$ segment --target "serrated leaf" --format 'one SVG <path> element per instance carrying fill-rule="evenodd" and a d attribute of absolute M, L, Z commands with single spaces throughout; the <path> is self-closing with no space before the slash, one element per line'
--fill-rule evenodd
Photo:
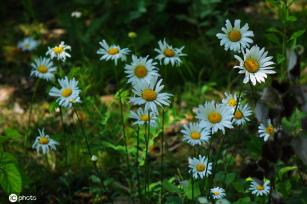
<path fill-rule="evenodd" d="M 21 175 L 16 165 L 17 162 L 15 157 L 11 154 L 9 153 L 3 152 L 1 153 L 0 154 L 0 185 L 5 192 L 9 194 L 10 193 L 15 193 L 17 194 L 21 192 L 22 186 L 22 180 Z"/>

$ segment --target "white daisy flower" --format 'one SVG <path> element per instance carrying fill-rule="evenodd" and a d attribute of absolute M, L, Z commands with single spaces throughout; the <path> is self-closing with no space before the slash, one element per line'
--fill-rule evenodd
<path fill-rule="evenodd" d="M 222 103 L 229 106 L 229 107 L 234 109 L 236 107 L 237 103 L 237 97 L 236 93 L 233 94 L 225 92 L 225 96 L 222 100 Z"/>
<path fill-rule="evenodd" d="M 148 59 L 148 56 L 144 57 L 139 57 L 139 58 L 134 55 L 132 55 L 132 62 L 130 65 L 126 65 L 125 68 L 125 72 L 127 75 L 128 79 L 128 83 L 134 84 L 139 82 L 142 83 L 146 82 L 149 83 L 152 77 L 155 76 L 159 76 L 156 65 L 158 64 L 151 59 Z"/>
<path fill-rule="evenodd" d="M 272 56 L 268 56 L 267 57 L 268 53 L 264 48 L 260 49 L 256 44 L 249 49 L 248 48 L 243 51 L 243 58 L 242 58 L 235 54 L 235 58 L 240 62 L 240 65 L 233 67 L 240 69 L 239 72 L 241 74 L 245 74 L 245 79 L 244 77 L 243 83 L 248 83 L 250 80 L 254 86 L 257 82 L 259 83 L 264 82 L 267 77 L 267 74 L 273 74 L 277 73 L 273 70 L 272 70 L 275 63 L 271 61 L 273 57 Z"/>
<path fill-rule="evenodd" d="M 232 121 L 231 122 L 233 115 L 233 109 L 229 108 L 227 105 L 223 104 L 216 104 L 215 101 L 210 101 L 212 102 L 207 102 L 203 105 L 199 105 L 198 109 L 196 113 L 196 119 L 197 117 L 200 121 L 200 125 L 205 128 L 207 129 L 211 129 L 212 133 L 212 134 L 220 130 L 224 133 L 225 133 L 225 128 L 233 128 Z"/>
<path fill-rule="evenodd" d="M 257 196 L 268 195 L 270 192 L 270 181 L 268 180 L 266 180 L 262 182 L 261 183 L 256 181 L 257 180 L 253 180 L 250 186 L 249 190 L 253 192 L 251 193 Z"/>
<path fill-rule="evenodd" d="M 269 138 L 271 138 L 274 134 L 276 130 L 272 124 L 270 119 L 267 120 L 263 123 L 260 124 L 258 128 L 259 137 L 263 138 L 265 142 L 269 140 Z"/>
<path fill-rule="evenodd" d="M 212 195 L 213 199 L 220 199 L 224 198 L 226 194 L 225 195 L 225 190 L 223 188 L 219 187 L 213 187 L 215 188 L 211 188 L 210 191 Z"/>
<path fill-rule="evenodd" d="M 31 51 L 35 49 L 39 44 L 39 41 L 38 41 L 31 37 L 26 37 L 28 38 L 24 38 L 22 41 L 18 42 L 18 43 L 17 47 L 23 51 Z"/>
<path fill-rule="evenodd" d="M 211 174 L 212 167 L 212 163 L 209 163 L 207 158 L 204 156 L 199 155 L 199 158 L 193 157 L 195 158 L 189 158 L 189 168 L 190 168 L 189 172 L 192 173 L 193 177 L 196 179 L 200 178 L 202 179 L 206 177 Z"/>
<path fill-rule="evenodd" d="M 209 132 L 201 127 L 200 127 L 199 123 L 189 123 L 188 125 L 184 125 L 182 130 L 181 131 L 182 135 L 183 133 L 183 141 L 185 141 L 193 146 L 196 145 L 200 145 L 204 142 L 208 142 L 210 138 Z"/>
<path fill-rule="evenodd" d="M 170 105 L 170 98 L 173 94 L 165 93 L 161 93 L 161 92 L 164 87 L 165 86 L 160 84 L 162 84 L 162 80 L 161 78 L 158 82 L 158 78 L 159 77 L 155 76 L 150 80 L 150 83 L 145 83 L 147 82 L 141 83 L 136 83 L 133 88 L 134 97 L 130 97 L 130 102 L 134 105 L 141 105 L 145 104 L 145 108 L 146 110 L 150 110 L 155 113 L 159 112 L 158 111 L 157 105 L 162 107 L 163 105 L 168 106 Z"/>
<path fill-rule="evenodd" d="M 50 149 L 56 150 L 56 145 L 60 144 L 56 141 L 50 138 L 49 135 L 45 134 L 44 129 L 41 130 L 39 129 L 38 128 L 39 136 L 37 136 L 32 146 L 33 149 L 36 149 L 39 154 L 40 150 L 41 150 L 43 154 L 47 154 L 48 153 Z"/>
<path fill-rule="evenodd" d="M 238 126 L 246 124 L 247 121 L 250 121 L 249 116 L 251 116 L 252 112 L 251 108 L 247 104 L 243 105 L 244 104 L 239 104 L 236 110 L 233 115 L 234 115 L 233 118 L 233 123 Z"/>
<path fill-rule="evenodd" d="M 114 60 L 115 64 L 116 66 L 118 61 L 119 60 L 126 61 L 126 57 L 130 52 L 131 51 L 127 48 L 125 48 L 121 49 L 120 46 L 116 45 L 113 44 L 109 46 L 105 40 L 102 40 L 102 41 L 98 43 L 101 45 L 101 48 L 97 50 L 97 54 L 98 54 L 102 55 L 100 59 L 101 60 L 109 61 L 110 60 Z"/>
<path fill-rule="evenodd" d="M 249 31 L 249 27 L 247 23 L 242 27 L 240 27 L 240 23 L 241 21 L 237 19 L 234 23 L 233 27 L 231 23 L 227 18 L 226 22 L 225 27 L 222 28 L 223 33 L 220 33 L 216 34 L 217 38 L 220 39 L 220 45 L 223 46 L 226 51 L 228 50 L 228 49 L 236 52 L 240 52 L 240 50 L 250 46 L 249 45 L 253 43 L 253 41 L 252 37 L 254 37 L 253 31 Z"/>
<path fill-rule="evenodd" d="M 67 45 L 66 45 L 64 41 L 60 41 L 62 42 L 58 45 L 52 48 L 48 47 L 48 52 L 47 50 L 46 55 L 49 55 L 51 59 L 56 58 L 58 60 L 63 60 L 61 61 L 65 62 L 67 56 L 69 58 L 72 56 L 66 51 L 71 50 L 71 46 Z"/>
<path fill-rule="evenodd" d="M 172 66 L 177 65 L 177 66 L 181 64 L 182 61 L 181 61 L 180 57 L 185 56 L 187 55 L 181 52 L 184 48 L 184 46 L 183 46 L 180 48 L 173 48 L 171 45 L 167 44 L 166 40 L 165 39 L 162 41 L 158 41 L 159 48 L 155 48 L 155 51 L 158 52 L 158 56 L 155 58 L 161 61 L 160 62 L 162 65 L 162 60 L 164 64 L 167 65 L 170 63 Z"/>
<path fill-rule="evenodd" d="M 129 117 L 135 120 L 133 123 L 133 125 L 139 125 L 143 126 L 144 124 L 148 124 L 148 122 L 150 122 L 150 126 L 153 127 L 155 127 L 157 124 L 157 118 L 156 113 L 152 112 L 148 112 L 148 110 L 144 110 L 143 108 L 138 108 L 137 111 L 130 111 L 130 115 Z"/>
<path fill-rule="evenodd" d="M 60 106 L 68 108 L 71 108 L 73 103 L 81 103 L 80 97 L 79 96 L 80 90 L 78 87 L 78 81 L 74 79 L 74 78 L 70 80 L 66 77 L 62 79 L 58 79 L 58 81 L 61 87 L 60 89 L 53 87 L 52 88 L 49 93 L 50 97 L 51 96 L 57 97 L 56 101 Z"/>
<path fill-rule="evenodd" d="M 56 72 L 56 68 L 53 63 L 49 58 L 42 57 L 38 57 L 40 58 L 35 59 L 33 63 L 31 64 L 32 68 L 31 74 L 29 75 L 39 78 L 47 80 L 47 81 L 55 79 L 54 78 L 54 73 Z"/>

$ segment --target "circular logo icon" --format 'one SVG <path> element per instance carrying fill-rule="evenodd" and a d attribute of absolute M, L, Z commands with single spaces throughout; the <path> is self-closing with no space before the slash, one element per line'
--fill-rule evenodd
<path fill-rule="evenodd" d="M 9 201 L 13 203 L 16 202 L 17 202 L 18 198 L 16 194 L 10 194 L 9 197 Z"/>

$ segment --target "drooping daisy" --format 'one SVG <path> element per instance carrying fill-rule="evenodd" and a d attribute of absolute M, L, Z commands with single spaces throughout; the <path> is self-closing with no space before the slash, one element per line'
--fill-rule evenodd
<path fill-rule="evenodd" d="M 234 109 L 236 107 L 237 103 L 237 97 L 236 93 L 233 94 L 225 92 L 225 98 L 222 99 L 222 103 L 229 106 L 229 107 Z"/>
<path fill-rule="evenodd" d="M 60 144 L 56 141 L 50 138 L 49 135 L 45 134 L 44 129 L 41 130 L 39 129 L 38 128 L 39 136 L 37 136 L 32 146 L 33 149 L 36 149 L 39 154 L 40 150 L 44 154 L 48 153 L 50 149 L 56 150 L 56 145 Z"/>
<path fill-rule="evenodd" d="M 130 98 L 130 102 L 134 105 L 141 105 L 145 104 L 145 109 L 157 113 L 158 111 L 157 105 L 162 107 L 163 105 L 168 106 L 170 105 L 170 98 L 173 94 L 165 93 L 161 93 L 161 92 L 164 87 L 165 86 L 160 84 L 162 84 L 162 80 L 161 78 L 158 82 L 158 78 L 159 77 L 155 76 L 150 80 L 150 83 L 145 83 L 147 82 L 141 83 L 137 83 L 133 86 L 133 90 L 134 96 Z"/>
<path fill-rule="evenodd" d="M 31 74 L 29 75 L 34 76 L 43 79 L 47 80 L 47 81 L 55 79 L 54 78 L 54 73 L 56 72 L 56 68 L 53 63 L 49 58 L 42 57 L 38 57 L 40 58 L 35 59 L 33 63 L 31 64 L 32 68 Z"/>
<path fill-rule="evenodd" d="M 71 17 L 76 18 L 80 18 L 82 16 L 82 12 L 78 11 L 74 11 L 71 13 Z"/>
<path fill-rule="evenodd" d="M 268 56 L 267 57 L 268 53 L 264 48 L 260 49 L 256 44 L 249 49 L 248 48 L 243 51 L 243 58 L 242 58 L 235 54 L 235 58 L 239 61 L 240 65 L 233 67 L 240 69 L 239 72 L 241 74 L 245 74 L 245 79 L 244 77 L 243 83 L 248 83 L 250 80 L 254 86 L 257 82 L 259 83 L 264 82 L 267 77 L 268 74 L 272 74 L 277 73 L 271 69 L 275 68 L 273 66 L 275 63 L 271 61 L 273 57 L 272 56 Z"/>
<path fill-rule="evenodd" d="M 70 80 L 66 77 L 62 79 L 58 79 L 58 81 L 61 87 L 60 89 L 53 87 L 52 88 L 49 93 L 50 97 L 51 96 L 57 97 L 56 101 L 60 106 L 68 108 L 71 108 L 73 103 L 81 103 L 80 97 L 79 96 L 80 90 L 78 87 L 78 81 L 74 79 L 74 78 Z"/>
<path fill-rule="evenodd" d="M 209 129 L 211 129 L 212 133 L 212 134 L 220 130 L 224 133 L 225 133 L 225 128 L 233 128 L 232 121 L 231 122 L 233 115 L 233 109 L 229 108 L 227 105 L 223 104 L 216 104 L 215 101 L 210 101 L 212 102 L 207 102 L 203 105 L 199 105 L 196 115 L 196 119 L 197 117 L 200 121 L 200 125 L 204 128 Z"/>
<path fill-rule="evenodd" d="M 204 142 L 208 142 L 210 138 L 210 136 L 208 130 L 205 129 L 200 126 L 199 123 L 190 123 L 188 124 L 183 126 L 183 128 L 181 131 L 181 132 L 183 135 L 183 141 L 185 141 L 193 146 L 196 145 L 200 145 Z"/>
<path fill-rule="evenodd" d="M 46 55 L 49 55 L 51 59 L 56 58 L 58 60 L 63 60 L 61 61 L 65 62 L 67 56 L 69 58 L 72 56 L 66 51 L 71 50 L 71 46 L 67 45 L 66 45 L 64 41 L 60 41 L 62 42 L 58 45 L 52 48 L 48 47 L 48 52 L 47 50 Z"/>
<path fill-rule="evenodd" d="M 239 104 L 235 112 L 234 111 L 233 122 L 234 124 L 240 126 L 240 125 L 244 125 L 246 122 L 250 120 L 249 117 L 252 113 L 252 111 L 250 107 L 248 106 L 250 105 L 244 104 L 246 105 L 242 104 Z"/>
<path fill-rule="evenodd" d="M 31 51 L 35 49 L 39 44 L 39 41 L 38 41 L 31 37 L 27 37 L 22 40 L 23 41 L 18 42 L 18 43 L 17 47 L 23 51 Z"/>
<path fill-rule="evenodd" d="M 152 127 L 155 127 L 157 123 L 157 118 L 156 113 L 152 112 L 153 111 L 148 112 L 148 110 L 144 110 L 143 108 L 138 108 L 137 111 L 130 111 L 130 118 L 134 119 L 135 121 L 132 123 L 135 125 L 139 125 L 144 126 L 142 125 L 150 123 L 151 128 Z"/>
<path fill-rule="evenodd" d="M 263 138 L 265 142 L 269 140 L 270 137 L 271 139 L 275 132 L 275 129 L 273 125 L 272 124 L 270 119 L 267 120 L 263 123 L 260 124 L 258 128 L 259 137 Z"/>
<path fill-rule="evenodd" d="M 156 65 L 158 64 L 151 59 L 148 59 L 148 56 L 144 57 L 139 57 L 139 58 L 134 55 L 132 55 L 132 62 L 130 65 L 126 65 L 125 68 L 125 72 L 127 75 L 128 79 L 128 83 L 134 84 L 139 82 L 142 83 L 146 82 L 149 83 L 152 77 L 155 76 L 159 76 Z"/>
<path fill-rule="evenodd" d="M 101 45 L 101 48 L 97 50 L 97 54 L 98 54 L 102 55 L 100 59 L 101 60 L 109 61 L 110 60 L 114 60 L 115 64 L 116 66 L 118 61 L 119 60 L 126 61 L 126 57 L 130 52 L 131 51 L 127 48 L 125 48 L 121 49 L 120 46 L 113 44 L 109 46 L 105 40 L 102 40 L 102 41 L 98 43 Z"/>
<path fill-rule="evenodd" d="M 211 188 L 210 191 L 212 195 L 213 199 L 220 199 L 225 198 L 223 197 L 227 194 L 225 194 L 225 190 L 223 188 L 219 187 L 213 187 L 215 188 Z"/>
<path fill-rule="evenodd" d="M 220 45 L 223 46 L 226 51 L 228 50 L 228 49 L 236 52 L 240 52 L 240 50 L 249 47 L 249 45 L 253 43 L 253 41 L 252 37 L 254 37 L 253 31 L 249 31 L 249 27 L 247 23 L 242 27 L 240 27 L 240 23 L 241 21 L 237 19 L 234 23 L 233 27 L 231 23 L 227 18 L 226 22 L 225 27 L 222 28 L 223 33 L 220 33 L 216 34 L 217 38 L 220 39 Z"/>
<path fill-rule="evenodd" d="M 268 195 L 270 191 L 270 182 L 269 180 L 259 181 L 253 180 L 251 184 L 249 189 L 252 193 L 253 194 L 257 196 Z"/>
<path fill-rule="evenodd" d="M 212 163 L 209 163 L 207 158 L 204 156 L 199 155 L 199 157 L 189 158 L 189 168 L 190 168 L 189 172 L 192 173 L 193 177 L 196 179 L 200 178 L 202 179 L 206 177 L 211 174 L 212 167 Z"/>
<path fill-rule="evenodd" d="M 181 64 L 182 61 L 181 61 L 180 57 L 185 56 L 187 55 L 181 52 L 184 48 L 184 46 L 183 46 L 180 48 L 173 48 L 171 45 L 167 44 L 166 40 L 165 39 L 162 41 L 158 41 L 159 48 L 155 48 L 155 51 L 158 52 L 158 56 L 155 58 L 161 61 L 159 62 L 162 63 L 163 61 L 163 64 L 167 65 L 170 63 L 172 66 L 177 65 L 177 66 Z"/>

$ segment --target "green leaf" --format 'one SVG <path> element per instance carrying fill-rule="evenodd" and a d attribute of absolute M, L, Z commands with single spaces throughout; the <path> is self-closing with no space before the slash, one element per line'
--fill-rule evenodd
<path fill-rule="evenodd" d="M 180 194 L 181 192 L 179 188 L 175 185 L 169 181 L 165 180 L 162 185 L 163 185 L 163 188 L 167 191 L 173 193 L 175 193 Z"/>
<path fill-rule="evenodd" d="M 20 138 L 21 136 L 21 135 L 16 129 L 10 128 L 6 128 L 4 131 L 4 132 L 7 137 L 14 138 Z"/>
<path fill-rule="evenodd" d="M 279 178 L 280 178 L 286 173 L 290 171 L 296 170 L 297 168 L 297 166 L 288 166 L 281 168 L 278 173 Z"/>
<path fill-rule="evenodd" d="M 230 173 L 226 175 L 225 181 L 226 185 L 228 185 L 232 183 L 235 179 L 236 176 L 235 173 Z"/>
<path fill-rule="evenodd" d="M 297 31 L 293 33 L 288 41 L 295 40 L 304 34 L 306 30 L 304 29 Z"/>
<path fill-rule="evenodd" d="M 10 193 L 20 193 L 22 188 L 22 180 L 21 175 L 18 169 L 15 164 L 16 160 L 14 156 L 8 153 L 1 153 L 0 158 L 0 184 L 4 191 L 9 194 Z"/>
<path fill-rule="evenodd" d="M 287 16 L 287 19 L 286 20 L 290 22 L 294 22 L 298 20 L 297 19 L 296 16 Z"/>
<path fill-rule="evenodd" d="M 234 204 L 251 204 L 252 203 L 250 198 L 248 197 L 243 197 L 245 198 L 241 198 L 235 202 L 232 203 Z"/>
<path fill-rule="evenodd" d="M 182 187 L 184 191 L 185 196 L 189 199 L 191 200 L 192 198 L 192 181 L 190 180 L 186 180 L 182 182 L 181 183 Z M 194 181 L 193 190 L 194 188 L 194 197 L 199 197 L 200 195 L 200 191 L 198 187 L 198 185 L 196 181 Z"/>

